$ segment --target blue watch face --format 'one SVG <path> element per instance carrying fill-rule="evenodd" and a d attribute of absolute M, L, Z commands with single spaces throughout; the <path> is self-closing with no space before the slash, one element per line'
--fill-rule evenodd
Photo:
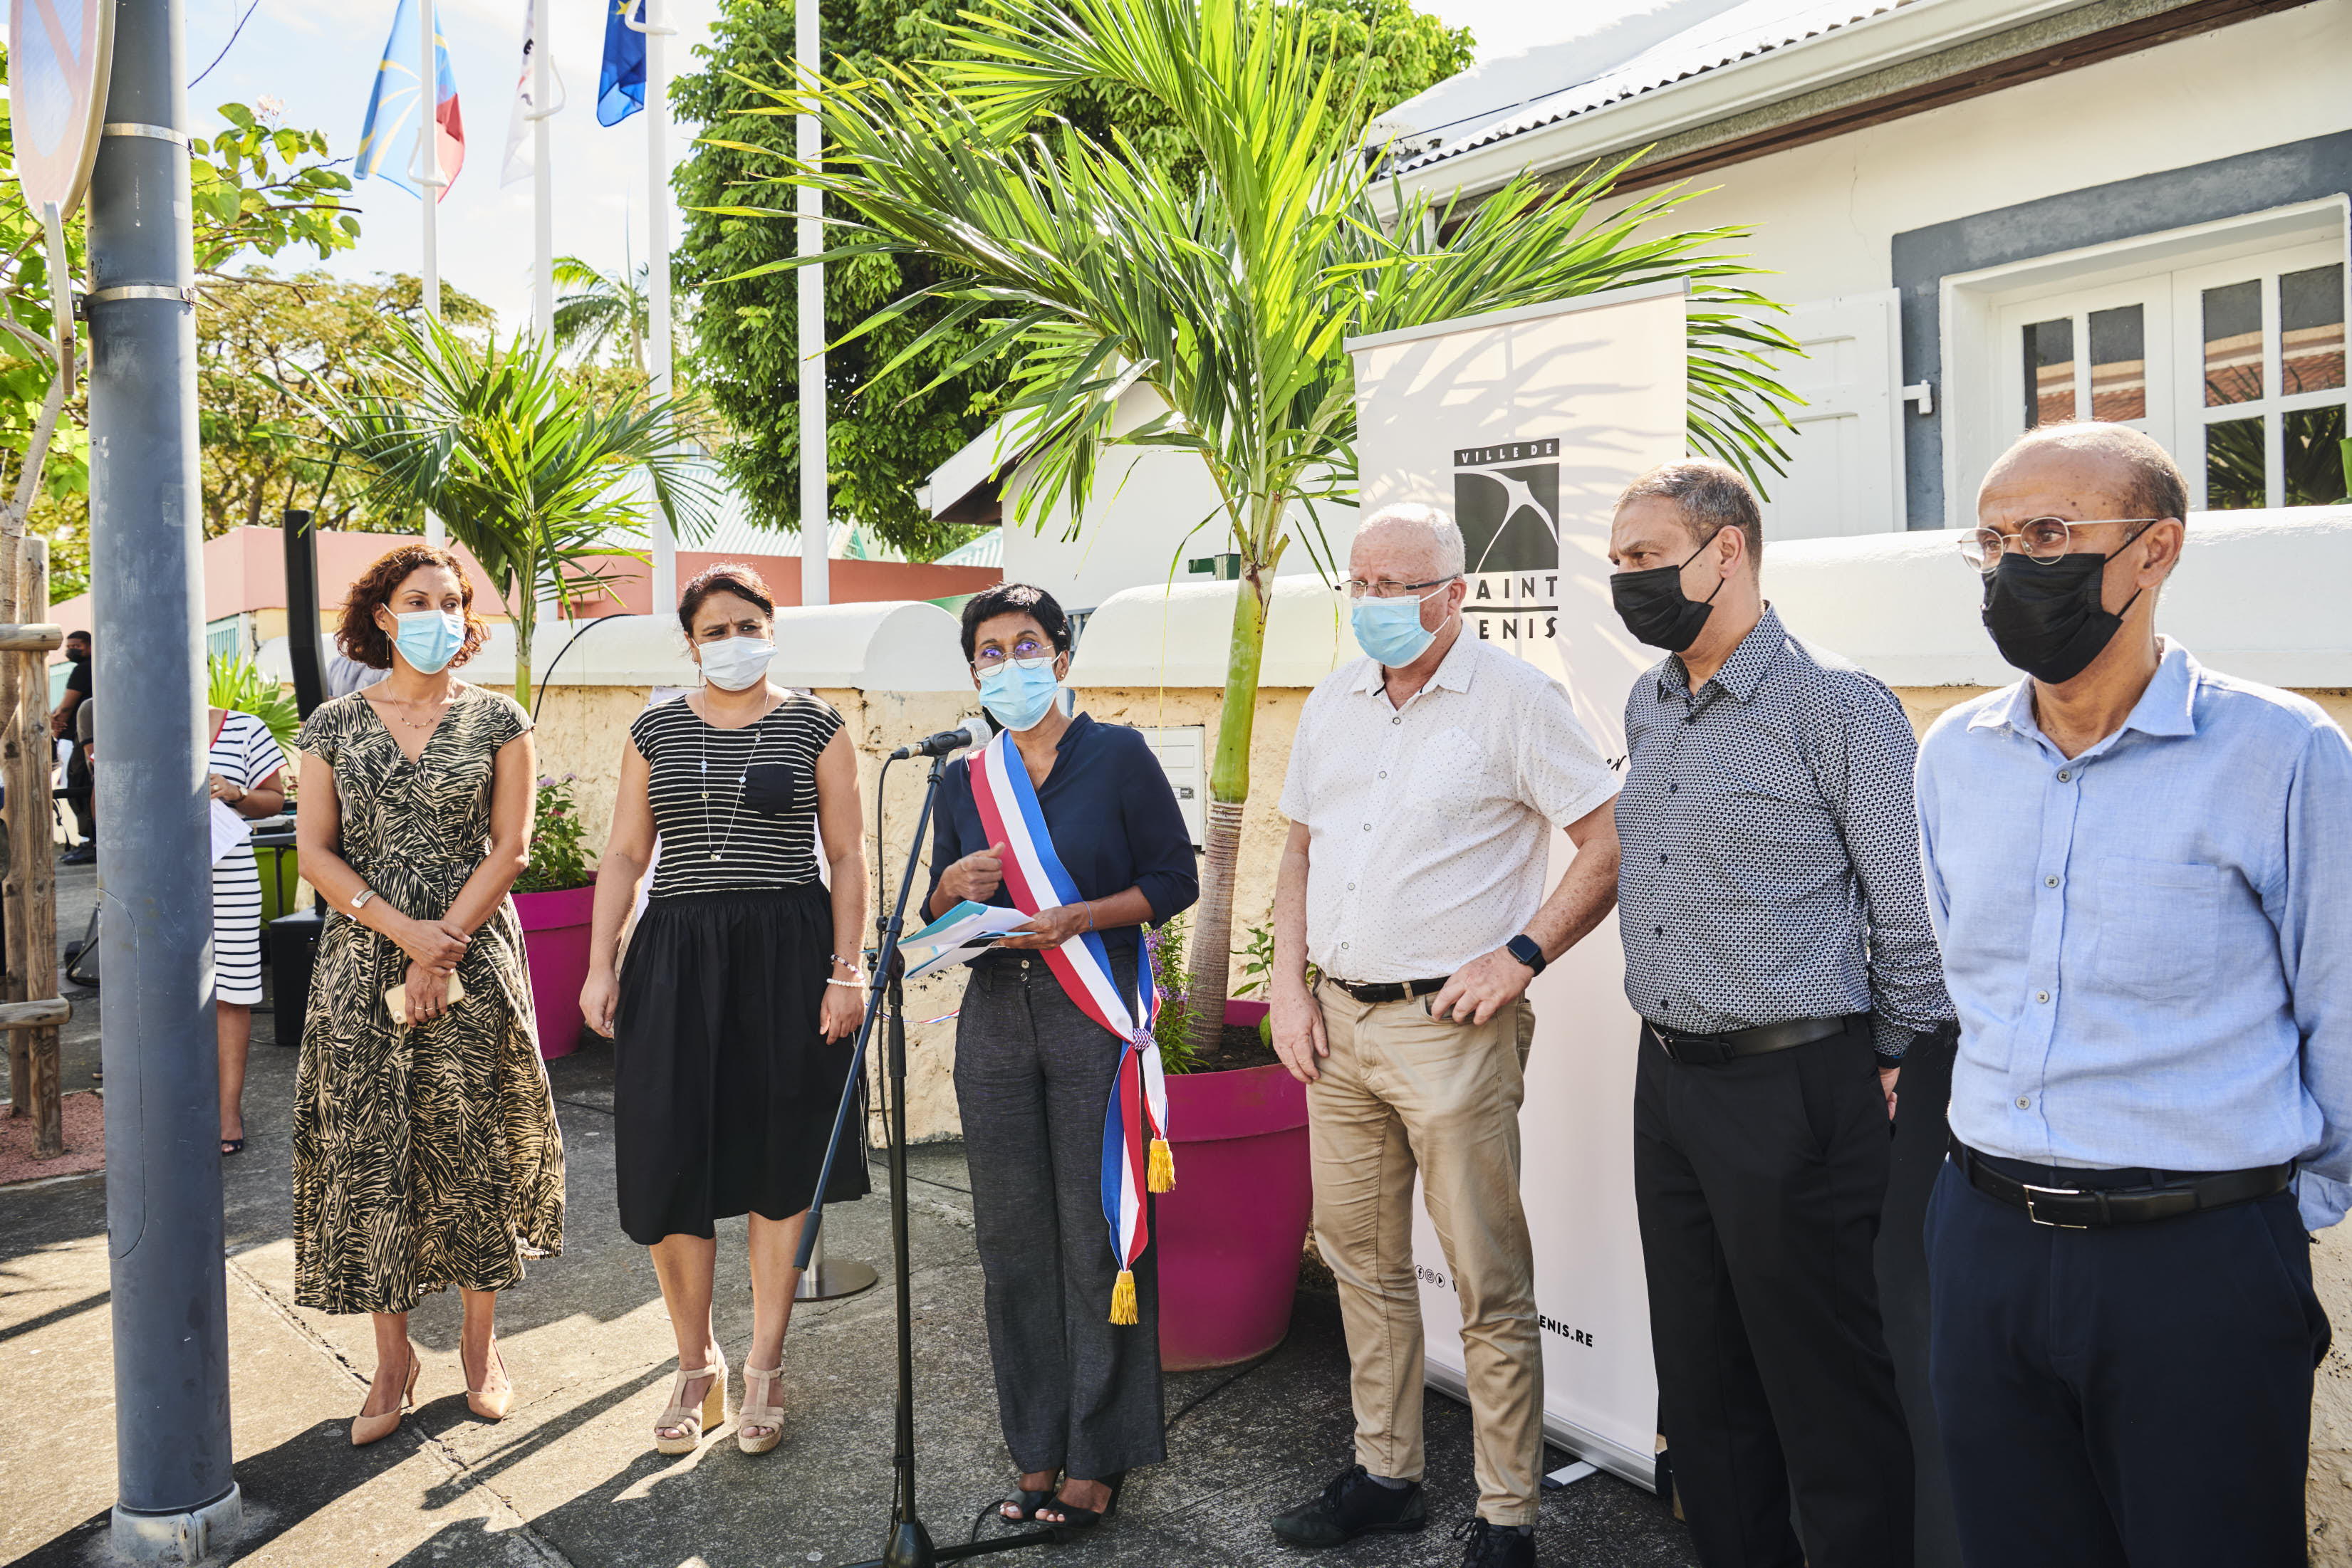
<path fill-rule="evenodd" d="M 1515 958 L 1531 967 L 1540 969 L 1545 963 L 1539 946 L 1528 936 L 1521 935 L 1514 937 L 1507 944 L 1507 949 Z"/>

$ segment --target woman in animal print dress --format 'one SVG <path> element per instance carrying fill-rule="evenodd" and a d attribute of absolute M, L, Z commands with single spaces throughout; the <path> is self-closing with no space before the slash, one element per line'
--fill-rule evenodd
<path fill-rule="evenodd" d="M 470 1408 L 488 1420 L 503 1416 L 512 1393 L 492 1336 L 496 1293 L 523 1280 L 523 1259 L 561 1250 L 563 1155 L 548 1080 L 538 1052 L 522 936 L 509 889 L 527 863 L 536 779 L 530 719 L 512 700 L 458 680 L 454 673 L 486 640 L 461 563 L 449 551 L 414 542 L 385 554 L 350 591 L 337 641 L 352 659 L 392 672 L 382 683 L 321 705 L 304 724 L 298 832 L 302 873 L 331 905 L 317 954 L 299 1065 L 293 1145 L 298 1303 L 328 1312 L 373 1313 L 378 1365 L 351 1437 L 356 1446 L 387 1436 L 413 1399 L 418 1356 L 407 1335 L 407 1314 L 425 1294 L 456 1283 L 465 1304 L 461 1354 Z"/>

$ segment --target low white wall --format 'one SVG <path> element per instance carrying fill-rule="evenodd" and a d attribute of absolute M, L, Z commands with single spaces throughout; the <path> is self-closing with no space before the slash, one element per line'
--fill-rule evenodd
<path fill-rule="evenodd" d="M 2343 591 L 2352 580 L 2352 506 L 2191 514 L 2185 553 L 2164 591 L 2157 624 L 2209 666 L 2283 688 L 2352 687 L 2352 619 L 2344 612 Z M 2018 674 L 2000 660 L 1981 623 L 1981 581 L 1958 556 L 1957 530 L 1767 543 L 1763 569 L 1767 593 L 1793 632 L 1852 660 L 1895 687 L 2008 685 Z"/>

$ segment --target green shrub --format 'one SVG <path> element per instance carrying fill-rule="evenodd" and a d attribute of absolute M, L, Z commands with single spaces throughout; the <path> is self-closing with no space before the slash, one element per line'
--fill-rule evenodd
<path fill-rule="evenodd" d="M 593 883 L 593 873 L 588 870 L 581 814 L 573 794 L 574 776 L 568 774 L 560 779 L 541 777 L 537 785 L 535 816 L 528 867 L 513 885 L 516 893 L 552 892 L 583 887 Z"/>

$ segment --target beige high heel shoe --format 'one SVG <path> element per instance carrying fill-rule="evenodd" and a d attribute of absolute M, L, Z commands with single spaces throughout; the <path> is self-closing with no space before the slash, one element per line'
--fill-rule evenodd
<path fill-rule="evenodd" d="M 354 1417 L 351 1427 L 350 1440 L 353 1448 L 368 1446 L 391 1434 L 400 1424 L 404 1411 L 414 1406 L 414 1392 L 420 1369 L 420 1359 L 412 1342 L 407 1343 L 408 1365 L 400 1402 L 388 1413 L 372 1416 L 363 1413 Z"/>
<path fill-rule="evenodd" d="M 669 1402 L 655 1423 L 657 1453 L 673 1456 L 694 1453 L 706 1433 L 725 1423 L 727 1411 L 728 1368 L 722 1353 L 714 1351 L 712 1364 L 701 1369 L 687 1369 L 681 1364 L 677 1373 Z M 705 1376 L 712 1380 L 698 1406 L 684 1404 L 685 1388 L 692 1381 Z M 662 1435 L 664 1427 L 685 1427 L 683 1435 L 674 1437 Z"/>
<path fill-rule="evenodd" d="M 473 1386 L 469 1377 L 467 1396 L 467 1407 L 479 1418 L 491 1422 L 502 1420 L 508 1412 L 513 1396 L 513 1388 L 509 1378 L 502 1387 L 492 1390 L 489 1385 L 493 1373 L 504 1373 L 503 1360 L 494 1336 L 489 1343 L 482 1387 Z"/>
<path fill-rule="evenodd" d="M 783 1406 L 774 1396 L 782 1367 L 761 1370 L 746 1364 L 743 1373 L 746 1386 L 744 1399 L 738 1412 L 738 1448 L 744 1454 L 762 1454 L 774 1448 L 781 1441 Z M 747 1428 L 756 1426 L 767 1428 L 764 1435 L 754 1436 Z"/>

